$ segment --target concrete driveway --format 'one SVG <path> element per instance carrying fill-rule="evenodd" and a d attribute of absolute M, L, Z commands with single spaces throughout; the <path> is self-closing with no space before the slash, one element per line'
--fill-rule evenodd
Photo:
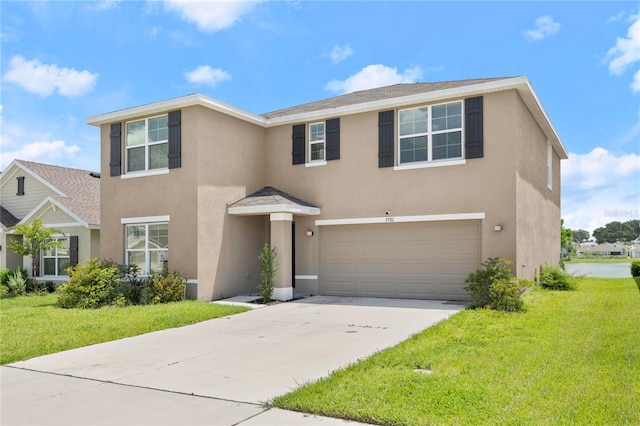
<path fill-rule="evenodd" d="M 308 382 L 327 376 L 333 371 L 395 344 L 461 310 L 464 306 L 434 301 L 315 296 L 306 299 L 274 305 L 244 313 L 200 323 L 86 347 L 15 363 L 1 369 L 1 423 L 6 424 L 214 424 L 218 425 L 299 424 L 351 424 L 355 423 L 266 408 L 263 404 Z"/>

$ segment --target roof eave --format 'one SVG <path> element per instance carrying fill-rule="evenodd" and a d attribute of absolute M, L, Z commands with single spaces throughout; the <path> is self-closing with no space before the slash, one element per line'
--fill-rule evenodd
<path fill-rule="evenodd" d="M 306 215 L 308 216 L 319 215 L 321 212 L 319 208 L 315 207 L 302 206 L 297 204 L 276 204 L 272 205 L 242 206 L 235 206 L 237 207 L 230 206 L 228 209 L 228 213 L 234 215 L 264 215 L 274 213 L 289 213 L 299 215 Z"/>
<path fill-rule="evenodd" d="M 185 96 L 152 103 L 125 109 L 98 115 L 87 117 L 86 123 L 92 125 L 97 126 L 114 122 L 127 120 L 142 116 L 165 112 L 170 110 L 183 108 L 191 106 L 203 106 L 217 111 L 261 126 L 266 127 L 267 123 L 265 118 L 201 94 L 193 94 Z"/>

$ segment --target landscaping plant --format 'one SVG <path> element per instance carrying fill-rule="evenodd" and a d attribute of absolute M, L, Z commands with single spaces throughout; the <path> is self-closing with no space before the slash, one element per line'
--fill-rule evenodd
<path fill-rule="evenodd" d="M 265 303 L 270 302 L 273 294 L 274 286 L 274 280 L 278 265 L 276 260 L 277 252 L 276 248 L 270 248 L 266 242 L 259 257 L 261 264 L 261 283 L 258 287 L 259 293 L 263 298 Z"/>
<path fill-rule="evenodd" d="M 178 272 L 169 273 L 166 270 L 160 273 L 153 273 L 149 279 L 147 285 L 142 291 L 142 299 L 143 303 L 148 303 L 152 304 L 179 301 L 183 299 L 186 286 L 186 281 Z"/>
<path fill-rule="evenodd" d="M 522 279 L 518 279 L 513 276 L 509 267 L 511 261 L 498 258 L 490 258 L 482 263 L 480 268 L 475 272 L 470 274 L 465 281 L 469 285 L 464 288 L 469 292 L 471 298 L 471 302 L 470 306 L 474 308 L 485 308 L 503 311 L 519 311 L 523 309 L 523 302 L 521 297 L 527 288 L 531 286 L 531 281 Z"/>
<path fill-rule="evenodd" d="M 542 288 L 553 290 L 575 290 L 577 283 L 577 278 L 556 267 L 546 265 L 541 268 L 539 277 L 539 281 Z"/>
<path fill-rule="evenodd" d="M 22 241 L 13 241 L 8 244 L 8 248 L 23 256 L 31 256 L 32 262 L 32 277 L 39 276 L 38 262 L 41 251 L 47 250 L 51 250 L 55 248 L 62 248 L 62 243 L 54 238 L 54 234 L 58 234 L 62 232 L 54 228 L 47 228 L 43 227 L 40 220 L 36 219 L 31 225 L 25 224 L 20 224 L 10 228 L 9 229 L 22 236 Z"/>
<path fill-rule="evenodd" d="M 640 277 L 640 260 L 633 260 L 631 263 L 631 273 L 632 277 Z"/>
<path fill-rule="evenodd" d="M 68 281 L 58 287 L 57 292 L 58 295 L 57 306 L 64 308 L 98 308 L 111 305 L 125 305 L 126 301 L 123 295 L 116 290 L 122 278 L 118 269 L 107 262 L 103 263 L 99 260 L 94 258 L 90 260 L 85 264 L 69 268 L 70 277 Z"/>

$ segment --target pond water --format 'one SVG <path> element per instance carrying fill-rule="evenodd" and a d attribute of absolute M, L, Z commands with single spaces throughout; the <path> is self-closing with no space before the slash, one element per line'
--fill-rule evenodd
<path fill-rule="evenodd" d="M 630 266 L 630 261 L 627 263 L 574 263 L 569 262 L 565 263 L 565 269 L 569 274 L 582 275 L 589 277 L 612 278 L 626 278 L 631 277 Z"/>

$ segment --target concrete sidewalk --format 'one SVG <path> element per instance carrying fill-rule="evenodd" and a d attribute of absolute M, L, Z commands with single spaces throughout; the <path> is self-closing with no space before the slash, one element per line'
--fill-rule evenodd
<path fill-rule="evenodd" d="M 352 424 L 356 423 L 265 408 L 263 404 L 306 383 L 327 376 L 333 371 L 399 342 L 460 310 L 463 306 L 430 301 L 315 296 L 307 299 L 274 305 L 237 315 L 77 349 L 16 363 L 1 369 L 1 424 L 159 424 L 280 425 Z"/>

